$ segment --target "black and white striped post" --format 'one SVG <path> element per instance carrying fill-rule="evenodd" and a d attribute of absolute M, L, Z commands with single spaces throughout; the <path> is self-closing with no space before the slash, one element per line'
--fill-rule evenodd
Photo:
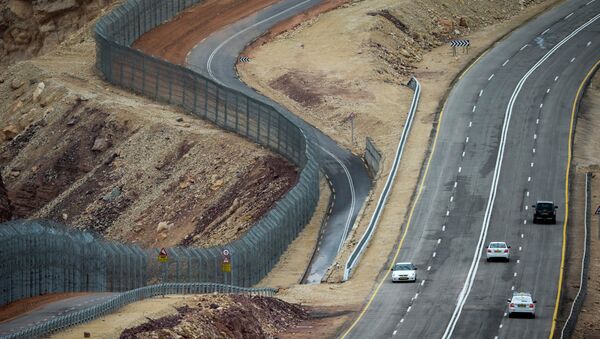
<path fill-rule="evenodd" d="M 453 48 L 453 56 L 456 56 L 456 47 L 463 47 L 463 51 L 467 53 L 468 55 L 468 49 L 470 45 L 470 41 L 468 40 L 464 40 L 458 39 L 456 40 L 452 40 L 451 39 L 450 44 Z"/>

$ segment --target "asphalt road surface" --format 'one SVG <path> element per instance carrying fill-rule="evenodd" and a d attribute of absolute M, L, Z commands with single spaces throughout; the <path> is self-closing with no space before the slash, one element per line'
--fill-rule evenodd
<path fill-rule="evenodd" d="M 189 68 L 208 76 L 219 83 L 235 89 L 251 97 L 268 103 L 276 108 L 288 118 L 298 124 L 309 138 L 314 138 L 318 143 L 322 168 L 332 186 L 334 198 L 333 208 L 319 238 L 317 248 L 307 272 L 305 283 L 319 283 L 329 267 L 333 262 L 356 218 L 371 188 L 372 184 L 362 160 L 347 150 L 338 146 L 333 140 L 299 118 L 277 103 L 259 94 L 238 79 L 235 69 L 235 64 L 244 47 L 276 23 L 308 9 L 323 1 L 311 0 L 301 1 L 283 0 L 235 23 L 215 33 L 200 43 L 189 53 L 186 61 Z"/>
<path fill-rule="evenodd" d="M 568 2 L 539 16 L 498 43 L 466 72 L 451 91 L 443 112 L 435 146 L 423 186 L 396 262 L 411 261 L 418 266 L 417 283 L 392 284 L 388 272 L 381 272 L 384 277 L 361 314 L 342 336 L 356 338 L 548 338 L 553 326 L 560 275 L 566 205 L 566 183 L 572 106 L 583 80 L 600 58 L 600 1 L 585 0 Z M 507 318 L 507 300 L 514 291 L 531 292 L 537 301 L 537 318 Z M 556 225 L 532 224 L 532 206 L 537 200 L 553 200 L 558 205 Z M 484 247 L 491 241 L 505 241 L 512 246 L 510 263 L 486 262 Z"/>
<path fill-rule="evenodd" d="M 107 300 L 112 297 L 118 295 L 118 293 L 95 293 L 87 295 L 68 298 L 50 303 L 42 306 L 30 312 L 4 322 L 0 322 L 0 337 L 6 336 L 12 333 L 50 320 L 58 316 L 64 315 L 84 309 Z"/>

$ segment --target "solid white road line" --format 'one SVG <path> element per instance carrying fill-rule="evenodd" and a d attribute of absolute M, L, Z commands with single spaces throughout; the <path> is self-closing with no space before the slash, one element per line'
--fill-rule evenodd
<path fill-rule="evenodd" d="M 351 225 L 351 220 L 355 210 L 356 206 L 356 196 L 355 189 L 352 177 L 349 171 L 343 162 L 332 153 L 320 145 L 319 147 L 336 161 L 343 169 L 348 180 L 349 185 L 351 193 L 351 203 L 346 220 L 344 231 L 343 235 L 340 241 L 338 248 L 338 254 L 341 250 L 348 232 Z"/>
<path fill-rule="evenodd" d="M 237 32 L 219 44 L 212 52 L 209 57 L 207 61 L 207 70 L 210 77 L 219 84 L 224 85 L 214 75 L 211 68 L 213 59 L 219 51 L 222 48 L 228 43 L 240 35 L 258 26 L 290 11 L 311 1 L 312 0 L 305 0 L 280 12 L 262 20 L 251 25 Z"/>
<path fill-rule="evenodd" d="M 475 250 L 471 265 L 456 306 L 451 318 L 442 338 L 446 339 L 451 337 L 474 282 L 483 248 L 483 241 L 485 240 L 490 221 L 492 208 L 494 204 L 504 153 L 509 124 L 515 102 L 525 82 L 533 72 L 539 68 L 552 54 L 579 32 L 600 18 L 600 14 L 598 14 L 572 32 L 558 43 L 531 67 L 519 81 L 512 94 L 506 110 L 500 143 L 492 184 L 480 235 Z"/>

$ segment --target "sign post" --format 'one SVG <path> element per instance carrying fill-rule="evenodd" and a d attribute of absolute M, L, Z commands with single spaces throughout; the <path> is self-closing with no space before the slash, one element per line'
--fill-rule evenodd
<path fill-rule="evenodd" d="M 231 273 L 231 257 L 230 253 L 228 249 L 224 249 L 222 252 L 223 259 L 222 262 L 222 270 L 224 278 L 224 284 L 227 285 L 227 273 Z M 232 283 L 232 281 L 229 282 Z"/>
<path fill-rule="evenodd" d="M 162 291 L 163 291 L 162 295 L 163 299 L 165 295 L 165 285 L 167 273 L 168 265 L 168 256 L 167 252 L 165 248 L 161 248 L 161 249 L 158 256 L 158 260 L 161 266 L 162 272 L 163 270 L 162 279 L 163 288 Z"/>

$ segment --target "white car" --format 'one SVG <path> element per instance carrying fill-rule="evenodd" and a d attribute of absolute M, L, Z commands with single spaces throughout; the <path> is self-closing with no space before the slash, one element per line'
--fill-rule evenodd
<path fill-rule="evenodd" d="M 508 302 L 508 311 L 509 317 L 519 314 L 528 315 L 533 318 L 535 318 L 536 301 L 532 299 L 531 293 L 521 292 L 514 292 L 512 298 L 507 300 Z"/>
<path fill-rule="evenodd" d="M 416 273 L 417 268 L 411 263 L 396 263 L 392 269 L 391 268 L 392 274 L 392 282 L 396 282 L 409 281 L 415 282 L 417 278 Z"/>
<path fill-rule="evenodd" d="M 499 259 L 504 260 L 508 262 L 510 259 L 510 247 L 504 242 L 490 242 L 486 250 L 486 259 L 488 262 L 494 259 Z"/>

